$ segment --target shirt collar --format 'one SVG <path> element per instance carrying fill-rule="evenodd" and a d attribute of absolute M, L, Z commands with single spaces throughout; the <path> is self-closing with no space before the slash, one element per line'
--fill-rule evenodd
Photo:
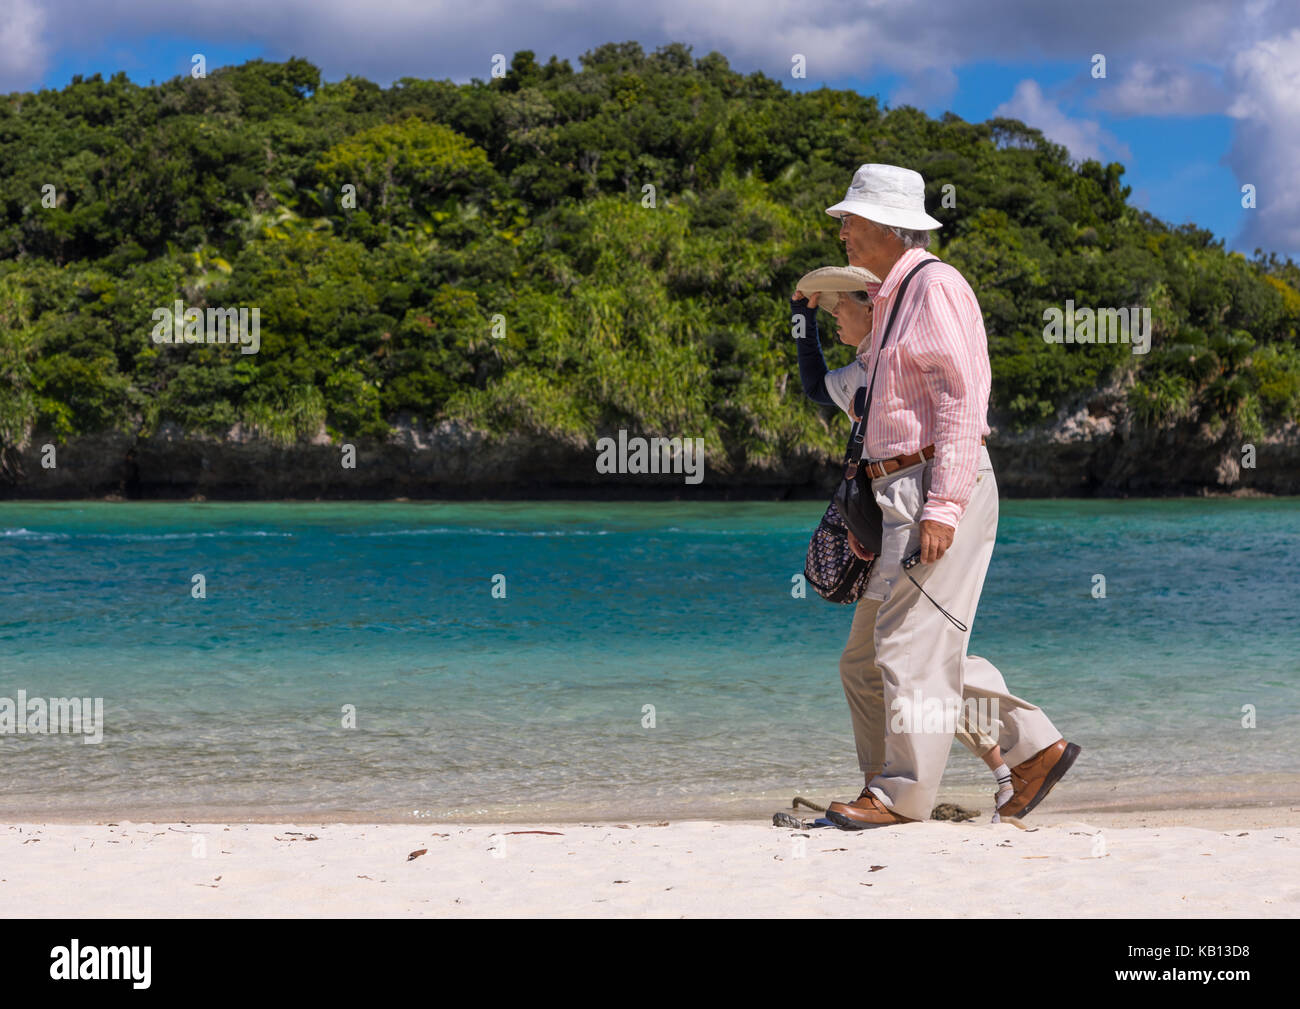
<path fill-rule="evenodd" d="M 879 299 L 889 298 L 910 269 L 917 263 L 928 258 L 933 258 L 933 254 L 927 249 L 911 248 L 905 250 L 884 279 L 875 297 Z"/>

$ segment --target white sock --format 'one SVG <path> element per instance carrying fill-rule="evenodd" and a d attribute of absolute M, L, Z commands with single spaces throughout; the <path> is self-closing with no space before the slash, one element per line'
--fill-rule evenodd
<path fill-rule="evenodd" d="M 1003 805 L 1011 799 L 1014 794 L 1014 789 L 1012 785 L 1011 772 L 1004 762 L 994 772 L 998 788 L 995 798 L 995 809 L 992 822 L 1001 822 L 1000 815 L 998 811 Z"/>

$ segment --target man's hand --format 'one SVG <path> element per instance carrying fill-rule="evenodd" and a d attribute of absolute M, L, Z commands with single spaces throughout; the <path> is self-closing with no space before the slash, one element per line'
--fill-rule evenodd
<path fill-rule="evenodd" d="M 875 557 L 874 553 L 868 552 L 854 535 L 851 530 L 847 530 L 848 540 L 851 549 L 856 556 L 865 561 L 870 561 Z"/>
<path fill-rule="evenodd" d="M 802 291 L 796 290 L 794 294 L 794 299 L 797 300 L 807 298 L 809 307 L 814 309 L 818 307 L 818 303 L 821 292 L 814 292 L 810 295 L 804 295 Z"/>
<path fill-rule="evenodd" d="M 940 559 L 953 541 L 955 533 L 955 529 L 949 525 L 932 520 L 921 520 L 920 528 L 921 562 L 927 564 L 933 563 Z"/>

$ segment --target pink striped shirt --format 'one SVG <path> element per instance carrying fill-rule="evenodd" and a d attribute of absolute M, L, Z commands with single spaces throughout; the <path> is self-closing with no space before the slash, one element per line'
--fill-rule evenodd
<path fill-rule="evenodd" d="M 991 431 L 986 422 L 992 375 L 982 314 L 970 285 L 954 267 L 938 261 L 920 271 L 911 281 L 884 351 L 876 378 L 863 456 L 874 460 L 915 453 L 932 442 L 936 448 L 929 494 L 921 516 L 956 528 L 973 492 L 980 455 L 980 439 Z M 842 369 L 827 375 L 827 384 L 846 384 L 854 371 L 864 386 L 868 383 L 897 288 L 910 269 L 925 258 L 936 258 L 927 249 L 906 250 L 873 295 L 873 329 L 868 350 L 857 359 L 862 367 Z M 836 399 L 855 390 L 830 388 Z"/>

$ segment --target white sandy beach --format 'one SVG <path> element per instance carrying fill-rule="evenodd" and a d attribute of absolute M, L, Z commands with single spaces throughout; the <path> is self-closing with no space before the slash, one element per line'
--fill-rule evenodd
<path fill-rule="evenodd" d="M 853 833 L 824 828 L 801 832 L 752 821 L 615 824 L 185 824 L 11 824 L 0 827 L 0 906 L 8 917 L 317 917 L 764 917 L 1008 917 L 1300 917 L 1300 815 L 1285 807 L 1168 811 L 1145 814 L 1101 813 L 1078 819 L 1047 816 L 1020 829 L 1012 824 L 932 822 Z"/>

